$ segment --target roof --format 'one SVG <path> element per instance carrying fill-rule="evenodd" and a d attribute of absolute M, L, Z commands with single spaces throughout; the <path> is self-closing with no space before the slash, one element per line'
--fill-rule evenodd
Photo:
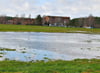
<path fill-rule="evenodd" d="M 70 17 L 66 17 L 60 16 L 46 16 L 49 17 L 60 18 L 70 19 Z"/>

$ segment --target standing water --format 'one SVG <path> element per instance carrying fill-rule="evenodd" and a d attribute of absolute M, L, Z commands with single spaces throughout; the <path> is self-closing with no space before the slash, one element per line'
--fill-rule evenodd
<path fill-rule="evenodd" d="M 89 58 L 87 59 L 94 58 L 100 58 L 100 34 L 90 34 L 74 33 L 44 33 L 40 32 L 42 33 L 36 32 L 0 32 L 0 60 L 8 59 L 13 60 L 29 61 L 34 60 L 43 60 L 47 58 L 54 59 L 54 60 L 59 59 L 66 60 L 70 60 L 78 58 Z"/>

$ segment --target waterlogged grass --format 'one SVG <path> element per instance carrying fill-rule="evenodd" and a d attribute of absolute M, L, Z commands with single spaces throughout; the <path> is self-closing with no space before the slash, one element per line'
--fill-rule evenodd
<path fill-rule="evenodd" d="M 4 56 L 0 55 L 0 58 Z"/>
<path fill-rule="evenodd" d="M 72 32 L 85 33 L 100 33 L 100 29 L 95 29 L 97 28 L 92 29 L 84 28 L 74 28 L 60 27 L 55 27 L 41 26 L 33 26 L 29 25 L 31 26 L 27 25 L 16 25 L 4 24 L 0 24 L 0 31 L 9 31 L 22 32 L 61 32 L 65 33 Z"/>
<path fill-rule="evenodd" d="M 6 48 L 0 48 L 0 51 L 16 51 L 16 49 L 12 49 Z"/>
<path fill-rule="evenodd" d="M 16 49 L 12 49 L 6 48 L 0 48 L 0 58 L 4 57 L 2 56 L 6 54 L 4 51 L 16 51 Z"/>
<path fill-rule="evenodd" d="M 29 62 L 14 61 L 7 60 L 3 61 L 0 61 L 0 71 L 1 73 L 6 72 L 10 73 L 8 72 L 16 73 L 14 72 L 29 73 L 100 73 L 100 59 L 90 59 L 92 60 L 84 59 L 75 59 L 77 60 L 67 61 L 60 60 L 54 61 L 49 61 L 47 62 L 43 61 Z"/>

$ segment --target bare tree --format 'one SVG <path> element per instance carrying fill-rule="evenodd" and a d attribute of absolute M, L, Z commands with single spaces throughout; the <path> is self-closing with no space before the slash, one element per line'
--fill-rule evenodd
<path fill-rule="evenodd" d="M 31 18 L 31 14 L 29 14 L 29 18 Z"/>
<path fill-rule="evenodd" d="M 18 18 L 18 14 L 17 13 L 15 17 Z"/>
<path fill-rule="evenodd" d="M 80 27 L 83 27 L 84 23 L 84 18 L 79 18 L 78 23 Z"/>
<path fill-rule="evenodd" d="M 23 14 L 22 13 L 21 18 L 25 18 L 25 14 Z"/>
<path fill-rule="evenodd" d="M 0 23 L 2 24 L 6 24 L 6 16 L 7 18 L 6 14 L 2 14 L 1 16 L 0 14 Z"/>
<path fill-rule="evenodd" d="M 88 18 L 86 18 L 88 17 L 84 18 L 84 26 L 82 27 L 88 27 Z"/>
<path fill-rule="evenodd" d="M 94 25 L 94 18 L 91 14 L 88 18 L 88 26 L 91 27 Z"/>

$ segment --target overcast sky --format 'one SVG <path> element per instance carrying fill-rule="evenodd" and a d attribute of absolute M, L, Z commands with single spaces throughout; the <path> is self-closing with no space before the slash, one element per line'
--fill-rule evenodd
<path fill-rule="evenodd" d="M 87 16 L 91 14 L 94 16 L 100 16 L 100 0 L 0 0 L 0 15 L 5 15 L 5 14 L 9 16 L 16 16 L 17 13 L 19 16 L 23 14 L 25 14 L 26 17 L 30 16 L 28 15 L 31 14 L 33 18 L 35 17 L 39 14 L 43 15 L 41 16 L 45 15 L 60 16 L 68 16 L 72 18 L 83 17 Z"/>

